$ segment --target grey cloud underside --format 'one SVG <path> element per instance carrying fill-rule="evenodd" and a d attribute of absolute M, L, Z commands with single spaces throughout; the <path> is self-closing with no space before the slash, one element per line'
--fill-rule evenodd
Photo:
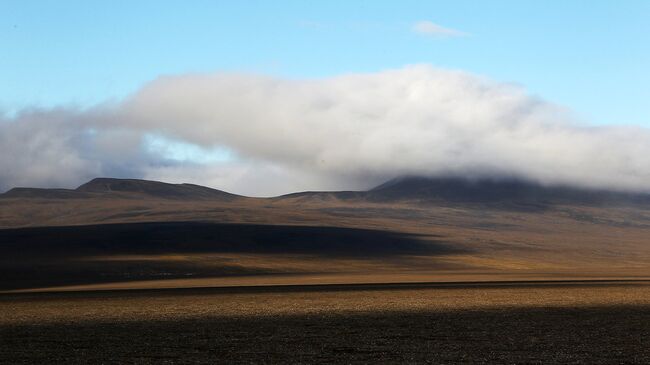
<path fill-rule="evenodd" d="M 393 177 L 405 175 L 527 178 L 540 183 L 650 192 L 650 130 L 639 127 L 610 126 L 590 127 L 578 124 L 567 110 L 529 95 L 521 87 L 492 81 L 466 73 L 421 65 L 369 74 L 351 74 L 327 79 L 293 80 L 241 74 L 186 75 L 160 78 L 117 105 L 103 106 L 84 111 L 67 110 L 25 111 L 15 118 L 0 120 L 0 186 L 6 189 L 13 186 L 74 186 L 95 176 L 139 177 L 177 182 L 188 181 L 251 195 L 271 195 L 306 189 L 364 188 Z M 208 166 L 168 161 L 142 148 L 142 138 L 149 132 L 206 147 L 227 146 L 239 157 L 234 161 L 216 162 Z"/>

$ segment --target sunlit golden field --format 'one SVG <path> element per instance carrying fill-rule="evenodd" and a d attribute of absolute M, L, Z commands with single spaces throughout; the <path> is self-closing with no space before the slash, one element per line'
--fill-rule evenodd
<path fill-rule="evenodd" d="M 47 293 L 6 295 L 0 298 L 0 359 L 8 363 L 49 361 L 71 363 L 98 361 L 106 363 L 211 363 L 218 362 L 241 363 L 292 362 L 365 363 L 369 362 L 566 363 L 602 364 L 621 363 L 647 363 L 650 359 L 650 284 L 629 282 L 625 283 L 601 283 L 452 285 L 448 287 L 388 286 L 283 287 L 141 291 Z"/>
<path fill-rule="evenodd" d="M 396 285 L 377 284 L 373 285 L 294 286 L 279 286 L 243 288 L 200 289 L 157 291 L 114 292 L 5 295 L 0 303 L 0 324 L 55 323 L 102 320 L 108 321 L 174 320 L 198 317 L 269 316 L 367 313 L 414 312 L 436 312 L 454 310 L 462 311 L 543 307 L 577 307 L 650 306 L 650 282 L 633 282 L 559 283 L 547 282 L 543 283 L 500 283 L 431 285 L 422 284 Z"/>

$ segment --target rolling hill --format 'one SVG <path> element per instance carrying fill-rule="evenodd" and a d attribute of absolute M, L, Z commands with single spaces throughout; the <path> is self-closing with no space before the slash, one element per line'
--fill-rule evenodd
<path fill-rule="evenodd" d="M 580 188 L 568 186 L 546 186 L 541 184 L 519 179 L 469 179 L 453 177 L 432 178 L 428 177 L 401 177 L 386 182 L 367 191 L 319 192 L 309 192 L 295 193 L 282 196 L 282 198 L 329 200 L 335 199 L 344 200 L 392 203 L 397 202 L 408 202 L 424 204 L 477 204 L 516 208 L 540 208 L 551 205 L 572 204 L 595 206 L 650 206 L 650 194 Z"/>
<path fill-rule="evenodd" d="M 319 282 L 423 281 L 524 278 L 645 277 L 650 271 L 650 203 L 649 195 L 546 186 L 518 180 L 465 180 L 453 178 L 407 177 L 396 179 L 366 191 L 324 192 L 302 192 L 271 198 L 248 198 L 201 186 L 129 179 L 97 178 L 73 190 L 16 188 L 0 196 L 0 275 L 5 278 L 3 289 L 23 289 L 69 285 L 101 285 L 148 286 L 155 281 L 170 285 L 212 285 Z"/>
<path fill-rule="evenodd" d="M 325 202 L 337 200 L 356 202 L 373 202 L 384 203 L 407 202 L 427 204 L 449 203 L 454 204 L 489 204 L 505 206 L 542 206 L 568 204 L 595 206 L 650 206 L 650 194 L 579 188 L 568 186 L 548 186 L 528 181 L 516 179 L 469 179 L 450 177 L 437 178 L 419 177 L 401 177 L 386 182 L 366 191 L 313 191 L 292 193 L 269 199 L 276 201 L 286 200 L 304 202 L 311 200 Z M 74 189 L 58 189 L 14 188 L 0 195 L 0 198 L 36 198 L 46 199 L 126 197 L 146 199 L 156 198 L 161 199 L 209 200 L 230 201 L 244 197 L 215 189 L 193 184 L 171 184 L 162 182 L 134 179 L 96 178 Z"/>
<path fill-rule="evenodd" d="M 196 200 L 206 199 L 211 200 L 232 200 L 240 197 L 237 195 L 210 188 L 192 184 L 171 184 L 162 182 L 134 179 L 96 178 L 74 189 L 48 189 L 26 188 L 14 188 L 0 195 L 0 198 L 39 198 L 52 199 L 105 197 L 109 196 L 141 198 L 183 199 Z"/>

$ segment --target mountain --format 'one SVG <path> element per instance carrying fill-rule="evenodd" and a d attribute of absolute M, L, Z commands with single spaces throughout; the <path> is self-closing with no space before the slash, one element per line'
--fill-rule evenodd
<path fill-rule="evenodd" d="M 515 179 L 492 179 L 472 180 L 453 178 L 401 177 L 365 191 L 303 192 L 272 198 L 246 198 L 192 184 L 173 184 L 143 180 L 98 178 L 71 190 L 17 188 L 5 193 L 0 204 L 0 287 L 26 288 L 53 285 L 158 279 L 219 278 L 258 275 L 282 276 L 315 275 L 327 282 L 325 275 L 360 275 L 351 280 L 361 281 L 381 275 L 392 280 L 407 277 L 414 281 L 435 280 L 450 274 L 457 279 L 492 274 L 503 280 L 505 275 L 550 275 L 555 278 L 596 277 L 645 277 L 650 271 L 650 195 L 543 185 Z"/>
<path fill-rule="evenodd" d="M 314 203 L 333 203 L 337 201 L 383 203 L 406 202 L 420 204 L 478 204 L 521 209 L 541 208 L 551 205 L 561 204 L 595 206 L 619 206 L 623 205 L 650 206 L 650 194 L 620 192 L 561 186 L 547 186 L 537 183 L 519 179 L 468 179 L 452 177 L 401 177 L 389 181 L 367 191 L 350 191 L 298 192 L 272 198 L 273 201 L 285 201 L 293 204 Z M 207 187 L 191 184 L 173 184 L 155 181 L 132 179 L 96 178 L 73 190 L 61 189 L 14 188 L 0 195 L 0 198 L 80 199 L 98 197 L 148 198 L 179 200 L 205 200 L 230 201 L 243 197 Z"/>
<path fill-rule="evenodd" d="M 11 189 L 4 194 L 0 194 L 0 198 L 30 198 L 53 199 L 63 199 L 86 198 L 90 196 L 75 190 L 65 189 L 52 189 L 30 188 L 19 187 Z"/>
<path fill-rule="evenodd" d="M 173 184 L 154 181 L 131 179 L 97 178 L 76 188 L 76 192 L 97 193 L 134 193 L 149 196 L 168 199 L 207 199 L 230 200 L 240 197 L 238 195 L 232 194 L 219 190 L 192 184 Z"/>
<path fill-rule="evenodd" d="M 547 186 L 537 183 L 520 179 L 471 179 L 452 177 L 402 177 L 393 179 L 366 191 L 316 192 L 303 192 L 284 195 L 278 198 L 303 203 L 312 201 L 360 201 L 382 203 L 406 202 L 421 204 L 478 204 L 523 209 L 543 208 L 549 205 L 561 204 L 595 206 L 622 205 L 650 205 L 650 194 L 621 192 L 564 186 Z"/>
<path fill-rule="evenodd" d="M 592 205 L 607 205 L 650 204 L 650 194 L 621 192 L 564 186 L 547 186 L 537 183 L 519 179 L 482 179 L 472 180 L 452 177 L 440 178 L 414 177 L 402 177 L 387 182 L 367 191 L 366 199 L 377 201 L 413 200 L 423 202 L 443 201 L 457 203 L 499 203 L 522 204 L 569 204 Z"/>
<path fill-rule="evenodd" d="M 77 199 L 95 197 L 108 197 L 113 196 L 137 198 L 138 197 L 168 199 L 201 200 L 211 200 L 228 201 L 240 198 L 240 196 L 222 191 L 192 184 L 175 184 L 153 181 L 132 179 L 100 178 L 96 178 L 73 190 L 69 189 L 14 188 L 5 193 L 0 195 L 3 198 L 33 198 L 56 199 Z"/>

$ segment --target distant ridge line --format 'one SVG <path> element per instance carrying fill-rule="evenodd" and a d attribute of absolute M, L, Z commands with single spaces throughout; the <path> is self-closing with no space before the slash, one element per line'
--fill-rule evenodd
<path fill-rule="evenodd" d="M 119 195 L 125 197 L 136 197 L 141 196 L 168 199 L 191 199 L 227 201 L 242 198 L 242 196 L 194 184 L 174 184 L 149 180 L 108 178 L 101 177 L 92 180 L 79 186 L 75 189 L 50 189 L 28 188 L 14 188 L 3 194 L 0 197 L 11 198 L 48 198 L 53 199 L 86 198 L 104 196 Z"/>
<path fill-rule="evenodd" d="M 519 179 L 468 179 L 456 177 L 416 177 L 398 177 L 365 191 L 309 191 L 292 193 L 270 198 L 273 201 L 291 201 L 296 203 L 313 202 L 323 202 L 339 200 L 354 202 L 386 203 L 395 202 L 407 202 L 423 204 L 461 204 L 472 203 L 496 205 L 509 208 L 522 209 L 542 209 L 547 206 L 558 204 L 571 204 L 605 206 L 612 205 L 650 205 L 650 193 L 636 193 L 555 185 L 547 186 L 537 183 Z M 4 194 L 0 194 L 0 198 L 22 198 L 67 199 L 118 196 L 116 197 L 173 199 L 230 201 L 247 197 L 195 184 L 174 184 L 156 181 L 136 179 L 124 179 L 100 177 L 81 185 L 75 189 L 56 189 L 14 188 Z"/>

